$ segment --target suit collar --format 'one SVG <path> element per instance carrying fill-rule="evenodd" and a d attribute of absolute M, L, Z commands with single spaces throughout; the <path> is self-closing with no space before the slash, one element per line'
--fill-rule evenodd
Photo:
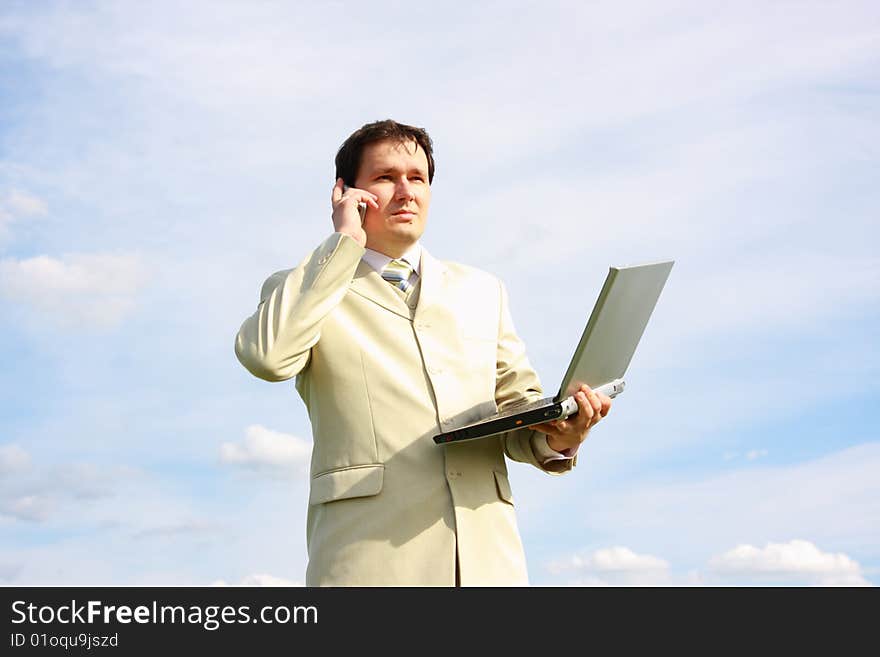
<path fill-rule="evenodd" d="M 350 285 L 350 290 L 390 311 L 407 319 L 411 317 L 410 311 L 404 300 L 392 286 L 386 281 L 379 274 L 370 264 L 361 260 Z"/>
<path fill-rule="evenodd" d="M 386 254 L 366 248 L 363 256 L 363 260 L 372 266 L 377 272 L 381 272 L 385 266 L 394 259 Z M 422 246 L 417 242 L 398 259 L 407 261 L 417 275 L 421 274 L 420 266 Z"/>
<path fill-rule="evenodd" d="M 403 299 L 393 287 L 389 285 L 371 265 L 362 260 L 356 270 L 350 288 L 355 293 L 406 319 L 411 319 L 413 315 Z M 418 303 L 415 313 L 415 319 L 429 314 L 432 308 L 441 304 L 446 283 L 447 269 L 443 263 L 432 256 L 423 246 L 421 252 L 419 284 L 420 286 Z"/>

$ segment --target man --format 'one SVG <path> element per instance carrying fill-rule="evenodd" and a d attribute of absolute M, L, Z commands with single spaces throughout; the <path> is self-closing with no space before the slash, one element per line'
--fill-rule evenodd
<path fill-rule="evenodd" d="M 580 412 L 573 418 L 483 439 L 436 446 L 431 437 L 526 399 L 540 399 L 542 387 L 514 330 L 503 285 L 497 279 L 474 268 L 434 259 L 420 244 L 430 204 L 434 165 L 431 139 L 424 130 L 388 120 L 365 125 L 346 140 L 336 156 L 337 180 L 331 195 L 334 232 L 296 268 L 275 273 L 264 283 L 257 312 L 244 322 L 236 338 L 236 355 L 250 373 L 273 382 L 297 377 L 296 386 L 308 409 L 314 437 L 307 528 L 308 557 L 307 585 L 525 585 L 528 581 L 504 456 L 558 474 L 573 468 L 575 452 L 593 425 L 610 410 L 611 400 L 584 387 L 576 396 Z M 362 220 L 357 204 L 367 205 Z"/>

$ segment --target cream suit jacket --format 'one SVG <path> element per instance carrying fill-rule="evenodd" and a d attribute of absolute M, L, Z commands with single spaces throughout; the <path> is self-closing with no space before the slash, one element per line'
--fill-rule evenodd
<path fill-rule="evenodd" d="M 520 430 L 500 436 L 439 446 L 431 438 L 441 431 L 464 425 L 524 398 L 541 398 L 541 386 L 513 326 L 503 285 L 489 274 L 462 265 L 438 261 L 423 249 L 419 282 L 409 300 L 361 259 L 364 250 L 352 237 L 333 233 L 295 269 L 277 272 L 264 283 L 257 312 L 243 322 L 234 347 L 240 362 L 254 375 L 272 382 L 297 377 L 296 386 L 307 408 L 314 434 L 307 527 L 308 554 L 307 585 L 454 585 L 457 561 L 462 585 L 527 585 L 526 560 L 517 527 L 504 455 L 548 471 L 535 457 L 532 430 Z M 555 473 L 570 470 L 574 461 L 557 461 Z"/>

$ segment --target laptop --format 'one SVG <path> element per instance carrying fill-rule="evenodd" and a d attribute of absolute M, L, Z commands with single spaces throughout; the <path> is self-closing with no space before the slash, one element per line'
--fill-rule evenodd
<path fill-rule="evenodd" d="M 613 398 L 622 392 L 625 386 L 624 376 L 675 261 L 664 261 L 633 266 L 611 267 L 558 391 L 555 396 L 532 402 L 524 402 L 471 424 L 433 436 L 434 443 L 440 444 L 481 438 L 553 420 L 562 419 L 577 414 L 578 406 L 572 395 L 584 384 Z"/>

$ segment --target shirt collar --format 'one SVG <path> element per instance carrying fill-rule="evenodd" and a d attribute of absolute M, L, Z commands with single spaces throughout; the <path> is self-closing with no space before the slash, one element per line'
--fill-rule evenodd
<path fill-rule="evenodd" d="M 394 259 L 382 253 L 366 248 L 361 260 L 368 264 L 375 270 L 380 273 L 385 266 Z M 404 260 L 412 267 L 415 274 L 420 276 L 420 266 L 422 246 L 417 242 L 398 259 Z"/>

